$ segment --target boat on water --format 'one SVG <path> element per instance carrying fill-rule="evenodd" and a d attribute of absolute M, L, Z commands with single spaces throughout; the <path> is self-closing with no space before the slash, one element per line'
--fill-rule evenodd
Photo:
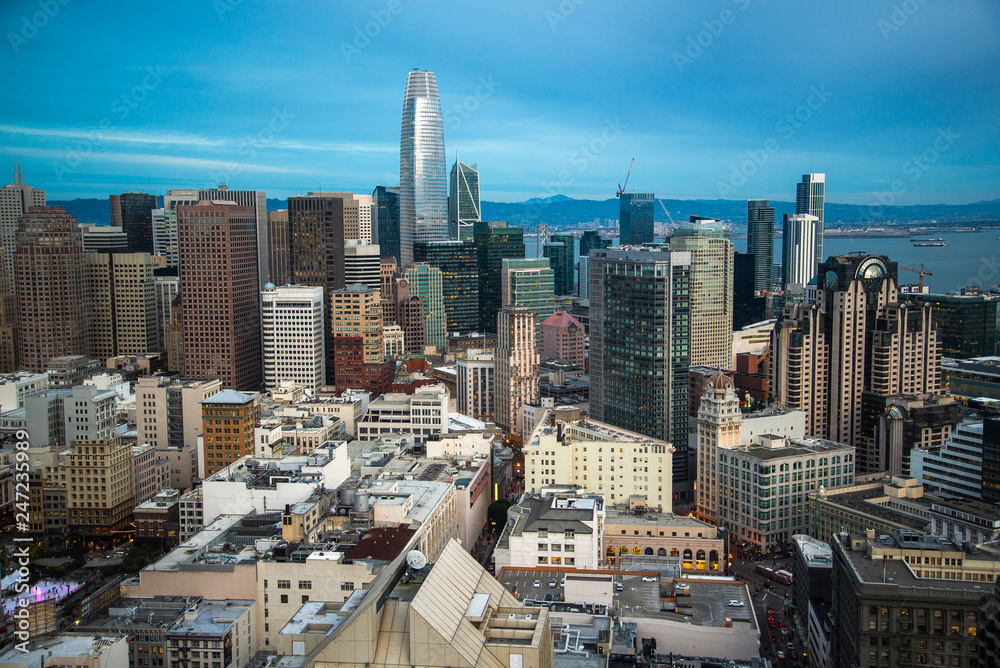
<path fill-rule="evenodd" d="M 933 242 L 922 242 L 914 243 L 914 247 L 947 247 L 947 244 L 941 241 L 935 241 Z"/>
<path fill-rule="evenodd" d="M 937 237 L 939 238 L 912 238 L 911 241 L 915 243 L 930 242 L 944 242 L 943 238 Z"/>

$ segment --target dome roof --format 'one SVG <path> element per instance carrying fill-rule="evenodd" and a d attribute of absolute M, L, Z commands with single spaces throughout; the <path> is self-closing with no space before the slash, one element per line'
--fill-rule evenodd
<path fill-rule="evenodd" d="M 264 285 L 263 288 L 266 291 L 274 291 L 277 289 L 276 288 L 275 284 L 269 282 Z"/>
<path fill-rule="evenodd" d="M 711 389 L 718 392 L 722 392 L 729 388 L 735 389 L 735 385 L 732 379 L 724 374 L 718 373 L 711 376 L 708 381 L 707 386 Z"/>

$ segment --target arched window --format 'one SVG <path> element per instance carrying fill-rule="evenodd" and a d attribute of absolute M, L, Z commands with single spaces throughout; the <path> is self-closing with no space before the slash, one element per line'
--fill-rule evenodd
<path fill-rule="evenodd" d="M 679 557 L 680 555 L 680 551 L 676 548 L 672 548 L 670 552 L 670 556 L 673 557 Z"/>
<path fill-rule="evenodd" d="M 644 551 L 644 555 L 648 556 L 652 556 L 654 555 L 654 551 L 652 547 L 646 547 Z"/>
<path fill-rule="evenodd" d="M 642 554 L 642 550 L 639 546 L 635 546 L 632 550 L 632 554 L 637 555 L 638 555 Z"/>
<path fill-rule="evenodd" d="M 666 556 L 666 552 L 665 548 L 660 547 L 657 552 L 657 556 L 663 557 Z"/>

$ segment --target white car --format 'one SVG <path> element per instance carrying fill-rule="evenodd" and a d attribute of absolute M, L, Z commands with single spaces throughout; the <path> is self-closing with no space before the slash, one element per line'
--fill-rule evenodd
<path fill-rule="evenodd" d="M 553 588 L 557 587 L 557 581 L 554 579 L 550 579 L 549 584 L 548 583 L 549 588 Z"/>
<path fill-rule="evenodd" d="M 541 585 L 541 581 L 539 580 L 535 580 L 533 584 L 533 588 L 539 588 Z"/>
<path fill-rule="evenodd" d="M 644 582 L 657 582 L 658 578 L 654 576 L 647 576 L 642 578 L 643 583 Z"/>
<path fill-rule="evenodd" d="M 730 600 L 728 603 L 728 607 L 745 607 L 745 603 L 741 601 L 737 600 Z"/>

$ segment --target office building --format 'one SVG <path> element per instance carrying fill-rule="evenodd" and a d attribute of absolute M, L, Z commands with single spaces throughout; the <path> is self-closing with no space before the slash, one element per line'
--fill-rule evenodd
<path fill-rule="evenodd" d="M 496 424 L 508 434 L 521 435 L 521 407 L 526 404 L 537 404 L 539 400 L 538 375 L 539 356 L 536 346 L 536 314 L 528 306 L 504 305 L 497 317 L 497 347 L 495 353 L 495 378 L 496 382 L 494 395 Z"/>
<path fill-rule="evenodd" d="M 424 307 L 421 299 L 416 294 L 411 294 L 409 280 L 405 278 L 395 278 L 392 283 L 392 291 L 389 297 L 382 297 L 383 313 L 390 312 L 389 320 L 400 326 L 404 336 L 404 354 L 423 354 L 425 343 L 425 328 Z"/>
<path fill-rule="evenodd" d="M 154 253 L 152 211 L 158 208 L 158 197 L 142 192 L 125 192 L 119 195 L 110 195 L 111 226 L 121 228 L 127 236 L 129 253 Z"/>
<path fill-rule="evenodd" d="M 345 244 L 345 284 L 363 284 L 373 290 L 381 290 L 381 271 L 380 246 L 353 239 L 346 239 Z"/>
<path fill-rule="evenodd" d="M 403 356 L 405 348 L 405 336 L 401 327 L 397 324 L 383 325 L 383 341 L 386 360 L 392 360 L 397 359 Z M 385 309 L 383 306 L 383 316 L 385 316 Z"/>
<path fill-rule="evenodd" d="M 824 233 L 825 183 L 825 174 L 818 173 L 803 174 L 802 180 L 796 185 L 796 214 L 808 214 L 816 218 L 813 222 L 815 230 L 813 234 L 814 244 L 814 258 L 817 263 L 822 262 L 825 257 L 823 247 Z"/>
<path fill-rule="evenodd" d="M 84 251 L 88 253 L 128 253 L 128 239 L 124 231 L 120 228 L 94 224 L 81 224 Z M 161 210 L 154 210 L 154 221 L 156 212 Z"/>
<path fill-rule="evenodd" d="M 575 237 L 571 234 L 553 234 L 544 247 L 544 257 L 548 258 L 554 274 L 554 290 L 556 295 L 572 295 L 574 291 L 575 265 Z"/>
<path fill-rule="evenodd" d="M 241 206 L 251 207 L 254 211 L 256 240 L 256 259 L 258 266 L 258 291 L 263 287 L 264 283 L 270 282 L 267 277 L 271 275 L 270 262 L 270 238 L 268 224 L 266 193 L 262 191 L 245 191 L 229 190 L 226 184 L 221 183 L 216 189 L 199 190 L 199 200 L 222 201 L 233 202 Z"/>
<path fill-rule="evenodd" d="M 197 605 L 191 607 L 165 631 L 165 651 L 163 661 L 164 666 L 191 666 L 195 663 L 208 664 L 210 659 L 219 659 L 218 663 L 223 667 L 247 666 L 259 648 L 255 624 L 256 610 L 255 601 L 238 599 L 208 600 L 203 598 Z M 201 657 L 201 661 L 192 661 L 192 657 Z"/>
<path fill-rule="evenodd" d="M 769 200 L 759 199 L 749 199 L 747 203 L 747 253 L 755 257 L 756 267 L 754 277 L 754 291 L 758 292 L 771 289 L 772 281 L 772 266 L 774 262 L 775 209 L 770 206 Z"/>
<path fill-rule="evenodd" d="M 943 356 L 955 359 L 967 359 L 977 357 L 995 355 L 997 340 L 997 315 L 999 302 L 984 295 L 957 295 L 913 293 L 908 297 L 918 303 L 930 303 L 933 308 L 933 316 L 937 329 L 937 334 Z"/>
<path fill-rule="evenodd" d="M 982 461 L 982 497 L 984 501 L 994 504 L 1000 503 L 1000 418 L 986 418 L 983 422 Z"/>
<path fill-rule="evenodd" d="M 162 257 L 167 267 L 176 267 L 178 263 L 178 246 L 176 220 L 176 210 L 168 217 L 165 208 L 158 208 L 151 211 L 153 230 L 153 255 Z M 116 250 L 112 251 L 106 250 L 92 251 L 85 232 L 85 246 L 89 252 L 127 252 L 127 250 Z M 126 249 L 127 247 L 127 235 L 126 237 Z M 95 238 L 95 242 L 100 241 Z"/>
<path fill-rule="evenodd" d="M 547 258 L 535 259 L 506 259 L 502 260 L 501 283 L 501 295 L 503 306 L 521 306 L 530 309 L 535 315 L 536 323 L 541 323 L 555 311 L 554 273 Z"/>
<path fill-rule="evenodd" d="M 189 376 L 218 376 L 227 388 L 258 391 L 262 384 L 260 298 L 258 277 L 256 213 L 253 208 L 226 201 L 202 201 L 190 206 L 178 206 L 180 294 L 184 307 L 183 324 L 185 374 Z"/>
<path fill-rule="evenodd" d="M 17 298 L 13 291 L 14 286 L 10 276 L 7 272 L 7 263 L 5 257 L 0 257 L 0 373 L 11 373 L 19 369 L 18 358 L 18 325 L 17 321 L 18 305 Z M 6 256 L 6 251 L 2 254 Z"/>
<path fill-rule="evenodd" d="M 66 455 L 65 463 L 67 476 L 68 526 L 71 534 L 78 536 L 89 542 L 102 543 L 107 546 L 113 546 L 127 533 L 135 506 L 134 495 L 133 446 L 119 442 L 116 438 L 94 440 L 80 440 L 73 443 L 71 452 Z M 106 481 L 97 486 L 91 484 L 95 477 Z"/>
<path fill-rule="evenodd" d="M 412 394 L 396 393 L 386 393 L 369 403 L 367 412 L 357 424 L 358 436 L 363 440 L 380 436 L 412 434 L 416 443 L 423 443 L 433 436 L 447 433 L 449 421 L 449 397 L 447 389 L 440 384 L 418 386 Z"/>
<path fill-rule="evenodd" d="M 231 389 L 223 389 L 201 401 L 203 429 L 202 450 L 199 457 L 200 477 L 205 478 L 226 467 L 245 456 L 255 454 L 255 425 L 260 421 L 260 405 L 259 396 L 255 394 L 248 394 Z"/>
<path fill-rule="evenodd" d="M 264 367 L 264 387 L 270 391 L 284 383 L 292 383 L 316 392 L 326 384 L 325 370 L 326 360 L 325 336 L 324 327 L 326 322 L 322 287 L 288 286 L 277 287 L 272 284 L 266 284 L 261 296 Z"/>
<path fill-rule="evenodd" d="M 962 421 L 960 407 L 953 397 L 943 394 L 903 395 L 884 395 L 872 392 L 864 392 L 862 399 L 862 444 L 866 453 L 876 458 L 866 464 L 873 470 L 883 471 L 892 476 L 913 475 L 911 452 L 915 449 L 929 449 L 942 448 L 953 434 L 953 429 Z"/>
<path fill-rule="evenodd" d="M 980 601 L 977 618 L 978 624 L 977 635 L 979 639 L 978 657 L 982 666 L 1000 665 L 1000 577 L 998 579 L 993 590 L 985 595 Z"/>
<path fill-rule="evenodd" d="M 179 246 L 177 219 L 177 207 L 183 205 L 193 205 L 200 201 L 199 191 L 195 189 L 168 189 L 164 196 L 162 226 L 158 226 L 154 216 L 154 249 L 158 255 L 163 255 L 166 259 L 167 267 L 177 267 L 179 262 L 178 250 Z M 160 245 L 156 246 L 158 237 Z"/>
<path fill-rule="evenodd" d="M 619 197 L 620 208 L 619 231 L 619 246 L 637 246 L 642 244 L 654 242 L 654 209 L 655 195 L 651 193 L 622 193 Z"/>
<path fill-rule="evenodd" d="M 0 377 L 0 412 L 11 411 L 23 407 L 25 397 L 31 394 L 48 389 L 49 385 L 47 373 L 33 373 L 22 371 L 16 371 Z"/>
<path fill-rule="evenodd" d="M 453 240 L 468 241 L 474 241 L 474 223 L 481 221 L 479 174 L 476 164 L 466 164 L 458 160 L 456 150 L 456 160 L 452 167 L 449 181 L 450 191 L 448 202 L 449 222 L 449 238 Z"/>
<path fill-rule="evenodd" d="M 442 241 L 448 239 L 447 183 L 443 123 L 435 74 L 424 70 L 412 70 L 408 75 L 403 104 L 400 146 L 400 179 L 399 200 L 400 222 L 400 267 L 406 267 L 414 261 L 413 247 L 416 242 Z"/>
<path fill-rule="evenodd" d="M 160 449 L 180 449 L 186 446 L 194 446 L 203 432 L 201 401 L 219 392 L 223 388 L 219 379 L 177 377 L 171 374 L 139 377 L 135 385 L 137 442 L 141 444 L 149 443 Z M 189 487 L 191 483 L 178 485 L 172 478 L 171 487 L 180 488 Z"/>
<path fill-rule="evenodd" d="M 564 360 L 581 369 L 585 369 L 586 361 L 586 352 L 584 327 L 576 318 L 564 311 L 557 311 L 541 323 L 541 355 L 558 360 Z"/>
<path fill-rule="evenodd" d="M 485 422 L 495 422 L 495 357 L 493 353 L 477 349 L 469 349 L 465 358 L 457 360 L 456 403 L 457 412 Z"/>
<path fill-rule="evenodd" d="M 291 283 L 291 262 L 290 258 L 291 246 L 289 231 L 289 218 L 287 209 L 267 211 L 268 219 L 269 234 L 270 270 L 271 274 L 268 280 L 276 285 L 287 285 Z"/>
<path fill-rule="evenodd" d="M 690 321 L 689 284 L 691 253 L 653 249 L 610 249 L 591 252 L 590 291 L 590 414 L 593 419 L 674 444 L 678 451 L 673 463 L 673 482 L 677 493 L 686 493 L 685 485 L 689 482 L 688 421 L 688 382 Z"/>
<path fill-rule="evenodd" d="M 690 366 L 707 366 L 724 369 L 732 365 L 733 295 L 733 265 L 734 247 L 721 221 L 692 215 L 689 222 L 682 222 L 670 240 L 670 250 L 690 252 L 689 292 L 690 296 L 690 327 L 689 350 Z"/>
<path fill-rule="evenodd" d="M 419 297 L 424 308 L 424 345 L 437 347 L 444 351 L 447 333 L 443 291 L 443 275 L 441 270 L 427 263 L 415 263 L 404 270 L 403 276 L 408 283 L 410 294 Z"/>
<path fill-rule="evenodd" d="M 816 245 L 814 236 L 817 229 L 817 222 L 816 217 L 808 214 L 785 214 L 783 222 L 782 278 L 782 288 L 787 291 L 794 286 L 802 288 L 808 284 L 816 275 L 816 265 L 819 260 L 814 256 Z"/>
<path fill-rule="evenodd" d="M 440 270 L 442 277 L 442 293 L 446 322 L 447 333 L 464 333 L 477 330 L 479 325 L 479 270 L 475 245 L 470 235 L 470 240 L 454 240 L 443 242 L 418 243 L 414 245 L 415 262 L 427 264 Z"/>
<path fill-rule="evenodd" d="M 474 232 L 479 268 L 479 330 L 485 332 L 494 332 L 497 314 L 503 304 L 501 289 L 502 264 L 504 259 L 522 259 L 526 256 L 522 228 L 509 226 L 504 222 L 494 222 L 482 221 L 474 225 Z"/>
<path fill-rule="evenodd" d="M 16 247 L 13 255 L 15 292 L 17 299 L 18 330 L 17 334 L 19 366 L 23 369 L 36 372 L 44 371 L 50 360 L 55 357 L 86 354 L 90 309 L 86 289 L 86 271 L 81 232 L 76 219 L 62 207 L 32 207 L 20 219 L 16 235 Z"/>
<path fill-rule="evenodd" d="M 373 239 L 373 218 L 377 215 L 374 211 L 374 204 L 372 195 L 345 193 L 345 239 L 358 241 L 366 245 L 378 245 L 377 238 Z"/>
<path fill-rule="evenodd" d="M 513 512 L 509 513 L 507 525 L 503 529 L 495 551 L 495 568 L 534 568 L 547 566 L 566 567 L 570 569 L 591 570 L 600 568 L 604 559 L 604 525 L 605 517 L 604 498 L 599 494 L 579 494 L 571 492 L 546 492 L 523 497 Z"/>
<path fill-rule="evenodd" d="M 383 309 L 379 290 L 360 284 L 352 284 L 330 293 L 330 320 L 332 329 L 329 357 L 334 373 L 327 377 L 327 383 L 333 386 L 338 393 L 350 389 L 359 389 L 377 396 L 388 391 L 392 378 L 391 363 L 386 363 L 383 339 Z"/>
<path fill-rule="evenodd" d="M 943 446 L 910 450 L 910 472 L 926 487 L 946 494 L 952 497 L 974 499 L 982 499 L 984 465 L 984 421 L 962 423 L 958 425 L 951 437 Z"/>
<path fill-rule="evenodd" d="M 578 278 L 578 294 L 583 299 L 589 299 L 589 254 L 591 250 L 609 248 L 612 241 L 611 239 L 604 239 L 599 231 L 591 230 L 587 230 L 582 235 L 580 240 Z"/>
<path fill-rule="evenodd" d="M 16 236 L 21 216 L 28 213 L 30 207 L 45 206 L 45 191 L 24 184 L 20 166 L 15 165 L 15 183 L 5 185 L 0 191 L 0 245 L 4 250 L 4 261 L 6 265 L 6 275 L 10 284 L 0 287 L 10 294 L 14 294 L 14 282 L 16 274 L 13 257 L 17 247 Z"/>
<path fill-rule="evenodd" d="M 156 350 L 167 351 L 167 329 L 172 323 L 171 307 L 178 294 L 180 284 L 177 266 L 158 269 L 153 269 L 153 285 L 155 301 L 157 336 L 157 345 Z"/>
<path fill-rule="evenodd" d="M 91 385 L 78 385 L 64 392 L 62 396 L 63 431 L 66 445 L 71 446 L 78 441 L 109 440 L 115 438 L 116 414 L 116 394 L 113 390 L 102 391 Z"/>
<path fill-rule="evenodd" d="M 89 354 L 103 361 L 121 355 L 133 355 L 161 350 L 157 318 L 157 305 L 151 256 L 147 253 L 87 253 L 85 257 L 85 269 L 90 312 L 88 338 Z"/>
<path fill-rule="evenodd" d="M 766 314 L 766 296 L 760 293 L 754 289 L 756 270 L 756 258 L 753 254 L 736 252 L 733 256 L 733 332 L 738 331 L 749 325 L 763 321 Z"/>
<path fill-rule="evenodd" d="M 49 387 L 55 389 L 70 389 L 84 383 L 84 381 L 106 370 L 104 365 L 98 360 L 81 355 L 67 355 L 50 359 L 46 369 L 49 381 Z"/>
<path fill-rule="evenodd" d="M 393 288 L 393 283 L 396 277 L 397 265 L 395 258 L 382 256 L 380 259 L 380 277 L 381 295 L 383 299 L 392 294 Z M 387 323 L 393 321 L 393 317 L 387 314 L 386 319 Z"/>
<path fill-rule="evenodd" d="M 380 247 L 382 256 L 393 258 L 398 266 L 400 262 L 400 229 L 399 188 L 394 188 L 383 186 L 377 186 L 373 192 L 373 199 L 375 214 L 373 237 L 375 236 Z"/>

